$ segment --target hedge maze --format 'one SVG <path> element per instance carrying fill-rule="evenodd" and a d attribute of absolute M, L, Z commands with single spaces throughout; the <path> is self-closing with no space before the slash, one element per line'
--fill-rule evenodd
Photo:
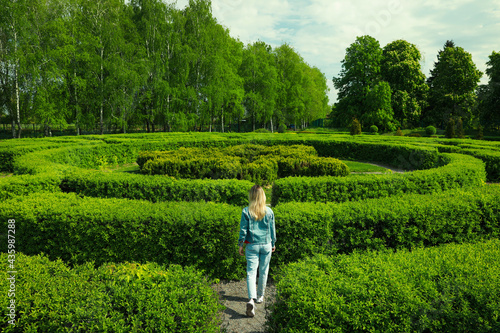
<path fill-rule="evenodd" d="M 277 223 L 277 250 L 273 257 L 273 272 L 278 282 L 278 296 L 268 323 L 270 331 L 364 332 L 379 330 L 389 332 L 498 331 L 500 302 L 499 185 L 500 171 L 500 142 L 397 137 L 290 134 L 252 134 L 164 133 L 12 140 L 0 142 L 1 172 L 13 174 L 0 178 L 0 214 L 3 230 L 7 230 L 7 220 L 15 219 L 18 269 L 31 273 L 18 275 L 17 326 L 8 325 L 6 316 L 0 323 L 5 332 L 23 332 L 29 328 L 55 332 L 84 327 L 86 332 L 155 331 L 185 332 L 190 331 L 218 332 L 220 306 L 209 284 L 218 279 L 244 279 L 245 260 L 236 253 L 240 210 L 247 204 L 248 189 L 255 183 L 272 186 L 272 204 Z M 407 170 L 403 174 L 352 175 L 340 159 L 379 163 Z M 109 172 L 111 166 L 138 163 L 139 173 Z M 0 232 L 2 242 L 7 243 L 7 232 Z M 45 281 L 50 277 L 55 282 L 49 287 Z M 145 296 L 145 289 L 156 296 Z M 6 278 L 0 284 L 7 289 Z"/>

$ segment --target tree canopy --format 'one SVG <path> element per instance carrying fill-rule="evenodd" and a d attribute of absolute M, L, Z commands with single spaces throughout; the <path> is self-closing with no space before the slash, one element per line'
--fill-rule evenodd
<path fill-rule="evenodd" d="M 13 136 L 21 137 L 22 124 L 36 124 L 45 126 L 45 135 L 50 135 L 52 128 L 74 124 L 76 134 L 84 132 L 124 132 L 143 127 L 148 131 L 236 130 L 248 123 L 247 130 L 263 127 L 273 130 L 281 123 L 302 126 L 315 119 L 325 117 L 329 109 L 325 76 L 315 67 L 308 65 L 292 46 L 285 44 L 274 48 L 261 41 L 246 46 L 231 35 L 229 30 L 217 22 L 213 14 L 210 0 L 191 0 L 184 10 L 161 0 L 57 0 L 0 0 L 0 122 L 12 124 Z"/>
<path fill-rule="evenodd" d="M 429 107 L 425 114 L 426 121 L 431 121 L 443 127 L 449 118 L 462 118 L 464 122 L 470 124 L 472 120 L 472 113 L 476 98 L 475 92 L 482 74 L 477 68 L 472 60 L 472 56 L 462 48 L 457 46 L 451 41 L 447 41 L 444 46 L 443 50 L 439 51 L 438 56 L 427 82 L 429 86 Z"/>
<path fill-rule="evenodd" d="M 415 45 L 403 40 L 394 41 L 381 48 L 379 42 L 371 36 L 361 36 L 347 48 L 340 75 L 332 80 L 338 92 L 338 101 L 331 110 L 329 123 L 335 127 L 348 127 L 353 118 L 359 119 L 365 129 L 375 125 L 385 130 L 393 130 L 398 127 L 409 128 L 419 126 L 434 125 L 443 128 L 448 124 L 450 118 L 454 118 L 454 123 L 463 123 L 464 127 L 470 127 L 480 118 L 483 124 L 499 124 L 498 115 L 500 92 L 499 84 L 500 78 L 500 56 L 494 52 L 490 57 L 487 73 L 490 77 L 490 83 L 486 86 L 477 87 L 482 74 L 472 60 L 472 55 L 451 41 L 446 42 L 443 49 L 439 51 L 438 57 L 430 76 L 427 80 L 421 70 L 421 53 Z"/>

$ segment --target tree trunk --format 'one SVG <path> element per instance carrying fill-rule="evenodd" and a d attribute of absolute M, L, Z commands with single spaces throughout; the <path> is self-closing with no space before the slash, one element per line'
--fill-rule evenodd
<path fill-rule="evenodd" d="M 16 103 L 16 115 L 15 119 L 18 128 L 17 137 L 17 138 L 21 138 L 21 133 L 20 112 L 20 105 L 19 86 L 19 82 L 18 75 L 19 77 L 18 68 L 19 62 L 16 58 L 16 63 L 14 73 L 15 77 L 15 81 Z M 17 58 L 17 32 L 15 32 L 14 35 L 14 43 L 15 47 L 14 51 Z M 13 132 L 14 136 L 15 138 L 15 132 Z"/>
<path fill-rule="evenodd" d="M 224 109 L 222 106 L 221 119 L 221 132 L 224 133 Z"/>
<path fill-rule="evenodd" d="M 271 129 L 271 133 L 274 133 L 273 126 L 272 116 L 271 115 L 270 123 Z"/>
<path fill-rule="evenodd" d="M 75 123 L 76 134 L 78 137 L 81 133 L 80 134 L 79 116 L 78 97 L 77 92 L 77 88 L 75 83 L 74 87 L 75 101 L 75 111 L 76 125 Z M 76 69 L 74 69 L 74 75 L 75 79 L 77 75 L 76 73 Z"/>
<path fill-rule="evenodd" d="M 100 115 L 100 134 L 102 135 L 104 134 L 103 115 L 104 94 L 104 90 L 103 73 L 103 54 L 104 50 L 105 49 L 101 48 L 101 62 L 100 67 L 101 73 L 100 71 L 101 89 L 101 96 Z"/>

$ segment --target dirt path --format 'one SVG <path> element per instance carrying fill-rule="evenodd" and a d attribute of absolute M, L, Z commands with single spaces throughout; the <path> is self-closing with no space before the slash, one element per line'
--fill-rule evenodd
<path fill-rule="evenodd" d="M 269 313 L 267 306 L 274 301 L 276 290 L 273 282 L 270 278 L 267 284 L 264 303 L 260 304 L 256 304 L 256 312 L 255 317 L 251 318 L 246 316 L 246 303 L 248 300 L 246 280 L 236 281 L 223 281 L 213 286 L 214 290 L 218 293 L 222 302 L 226 309 L 223 313 L 223 320 L 222 329 L 229 333 L 261 333 L 265 332 L 266 317 Z"/>

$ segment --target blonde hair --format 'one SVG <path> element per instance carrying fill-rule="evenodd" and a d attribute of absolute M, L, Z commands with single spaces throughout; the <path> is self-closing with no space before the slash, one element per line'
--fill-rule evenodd
<path fill-rule="evenodd" d="M 266 213 L 266 196 L 264 191 L 260 185 L 254 185 L 249 192 L 249 212 L 252 218 L 258 221 L 262 220 Z"/>

